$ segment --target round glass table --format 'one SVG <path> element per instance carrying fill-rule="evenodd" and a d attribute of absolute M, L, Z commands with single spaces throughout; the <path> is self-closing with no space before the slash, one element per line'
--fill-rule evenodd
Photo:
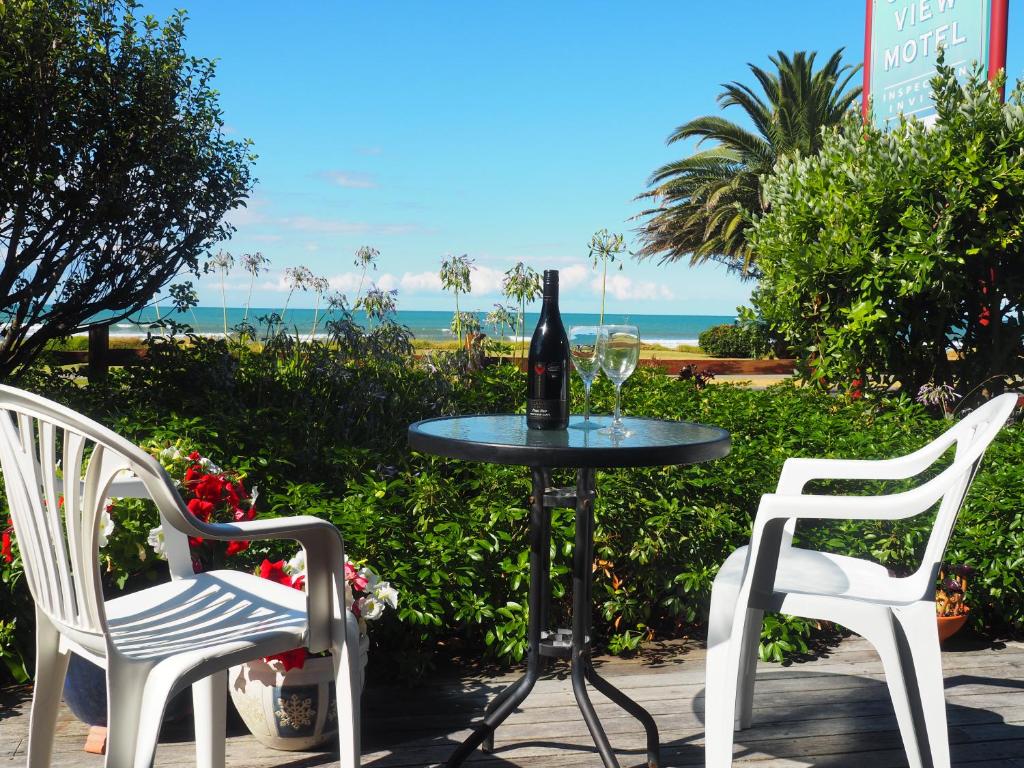
<path fill-rule="evenodd" d="M 591 662 L 590 633 L 594 515 L 596 469 L 692 464 L 723 457 L 730 452 L 730 436 L 724 429 L 696 423 L 640 418 L 623 418 L 628 437 L 616 437 L 582 427 L 582 417 L 573 416 L 567 430 L 528 430 L 525 415 L 499 414 L 433 418 L 410 425 L 407 442 L 415 451 L 465 460 L 531 467 L 533 486 L 530 502 L 530 570 L 527 671 L 521 679 L 498 694 L 487 706 L 483 721 L 449 758 L 446 766 L 458 766 L 479 746 L 491 752 L 495 729 L 526 699 L 541 673 L 545 657 L 570 658 L 572 686 L 576 700 L 606 768 L 618 768 L 618 762 L 590 700 L 587 682 L 640 721 L 646 730 L 648 766 L 659 767 L 659 739 L 656 724 L 648 712 L 597 674 Z M 575 536 L 572 571 L 573 597 L 571 629 L 548 629 L 551 508 L 575 509 Z M 576 468 L 578 477 L 574 488 L 553 487 L 551 469 Z"/>

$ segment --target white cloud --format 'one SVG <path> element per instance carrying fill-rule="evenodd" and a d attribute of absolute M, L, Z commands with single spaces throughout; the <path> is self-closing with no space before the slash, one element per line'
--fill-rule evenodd
<path fill-rule="evenodd" d="M 347 272 L 336 275 L 327 277 L 329 285 L 331 291 L 339 291 L 343 293 L 352 293 L 359 287 L 359 275 L 351 272 Z"/>
<path fill-rule="evenodd" d="M 581 285 L 585 283 L 592 271 L 589 267 L 578 263 L 559 270 L 559 280 L 560 288 L 573 288 Z"/>
<path fill-rule="evenodd" d="M 410 293 L 425 292 L 440 292 L 442 289 L 440 278 L 438 272 L 427 272 L 415 273 L 407 272 L 402 275 L 399 284 L 399 289 L 404 292 Z"/>
<path fill-rule="evenodd" d="M 338 170 L 330 170 L 317 174 L 320 178 L 324 179 L 340 187 L 352 189 L 372 189 L 377 187 L 378 185 L 374 178 L 368 174 Z"/>
<path fill-rule="evenodd" d="M 666 300 L 674 298 L 674 294 L 667 286 L 651 281 L 635 281 L 621 274 L 610 274 L 607 278 L 607 293 L 619 300 Z M 600 294 L 602 281 L 600 276 L 596 276 L 591 282 L 591 286 L 594 292 Z"/>

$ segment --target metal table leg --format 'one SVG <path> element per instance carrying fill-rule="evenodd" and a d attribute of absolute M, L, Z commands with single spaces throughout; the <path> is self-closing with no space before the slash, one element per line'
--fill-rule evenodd
<path fill-rule="evenodd" d="M 528 637 L 527 672 L 520 680 L 504 689 L 487 707 L 483 721 L 474 731 L 453 753 L 445 765 L 451 768 L 458 766 L 481 744 L 487 752 L 492 749 L 494 731 L 518 706 L 529 694 L 540 674 L 542 667 L 540 652 L 541 632 L 547 621 L 545 595 L 549 593 L 550 525 L 550 510 L 545 507 L 544 498 L 549 473 L 539 468 L 532 468 L 533 487 L 530 510 L 530 583 L 528 601 Z"/>
<path fill-rule="evenodd" d="M 456 750 L 446 764 L 450 767 L 458 766 L 481 744 L 486 752 L 493 748 L 494 731 L 529 694 L 540 674 L 544 656 L 569 657 L 571 666 L 571 678 L 575 698 L 606 768 L 620 768 L 588 694 L 586 683 L 590 682 L 597 690 L 637 719 L 644 726 L 647 737 L 647 764 L 649 768 L 658 768 L 660 764 L 658 729 L 653 719 L 646 710 L 597 674 L 592 665 L 590 649 L 592 598 L 595 471 L 589 468 L 578 470 L 576 490 L 550 488 L 550 471 L 534 468 L 530 521 L 530 576 L 527 672 L 520 680 L 506 688 L 488 705 L 483 722 Z M 571 634 L 564 630 L 545 632 L 550 596 L 550 508 L 575 506 L 575 539 L 573 559 L 573 609 Z"/>

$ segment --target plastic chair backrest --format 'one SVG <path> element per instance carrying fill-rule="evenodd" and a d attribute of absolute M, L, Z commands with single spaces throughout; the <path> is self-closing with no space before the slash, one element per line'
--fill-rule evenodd
<path fill-rule="evenodd" d="M 955 443 L 955 454 L 952 463 L 928 483 L 940 483 L 945 475 L 952 474 L 954 478 L 939 502 L 934 524 L 917 571 L 909 579 L 921 581 L 925 594 L 929 594 L 964 501 L 986 450 L 997 435 L 1016 406 L 1018 397 L 1017 393 L 1006 393 L 989 401 L 965 417 L 932 444 L 932 450 L 943 452 Z"/>
<path fill-rule="evenodd" d="M 168 526 L 163 512 L 172 504 L 184 511 L 181 499 L 162 467 L 150 455 L 99 424 L 49 400 L 10 387 L 0 386 L 0 461 L 10 511 L 28 586 L 37 606 L 60 628 L 98 636 L 107 632 L 98 556 L 99 527 L 111 482 L 122 472 L 135 472 L 161 510 L 171 574 L 181 576 L 192 573 L 187 537 Z"/>

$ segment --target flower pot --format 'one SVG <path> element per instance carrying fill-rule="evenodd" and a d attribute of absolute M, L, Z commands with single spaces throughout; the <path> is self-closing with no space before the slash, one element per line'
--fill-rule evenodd
<path fill-rule="evenodd" d="M 964 614 L 959 616 L 937 616 L 938 634 L 940 643 L 952 636 L 964 626 L 968 618 L 968 614 Z"/>
<path fill-rule="evenodd" d="M 336 695 L 332 659 L 328 657 L 309 657 L 301 669 L 294 669 L 284 672 L 279 662 L 252 661 L 232 668 L 229 672 L 229 690 L 233 703 L 249 730 L 260 743 L 273 749 L 291 751 L 312 749 L 337 735 Z M 362 634 L 359 645 L 360 667 L 360 686 L 365 675 L 369 638 Z"/>
<path fill-rule="evenodd" d="M 91 726 L 107 727 L 107 695 L 105 670 L 90 661 L 72 653 L 70 657 L 67 674 L 64 681 L 63 698 L 69 709 L 79 720 Z M 183 720 L 192 713 L 192 702 L 190 690 L 185 690 L 174 696 L 166 706 L 164 722 L 173 722 Z"/>

